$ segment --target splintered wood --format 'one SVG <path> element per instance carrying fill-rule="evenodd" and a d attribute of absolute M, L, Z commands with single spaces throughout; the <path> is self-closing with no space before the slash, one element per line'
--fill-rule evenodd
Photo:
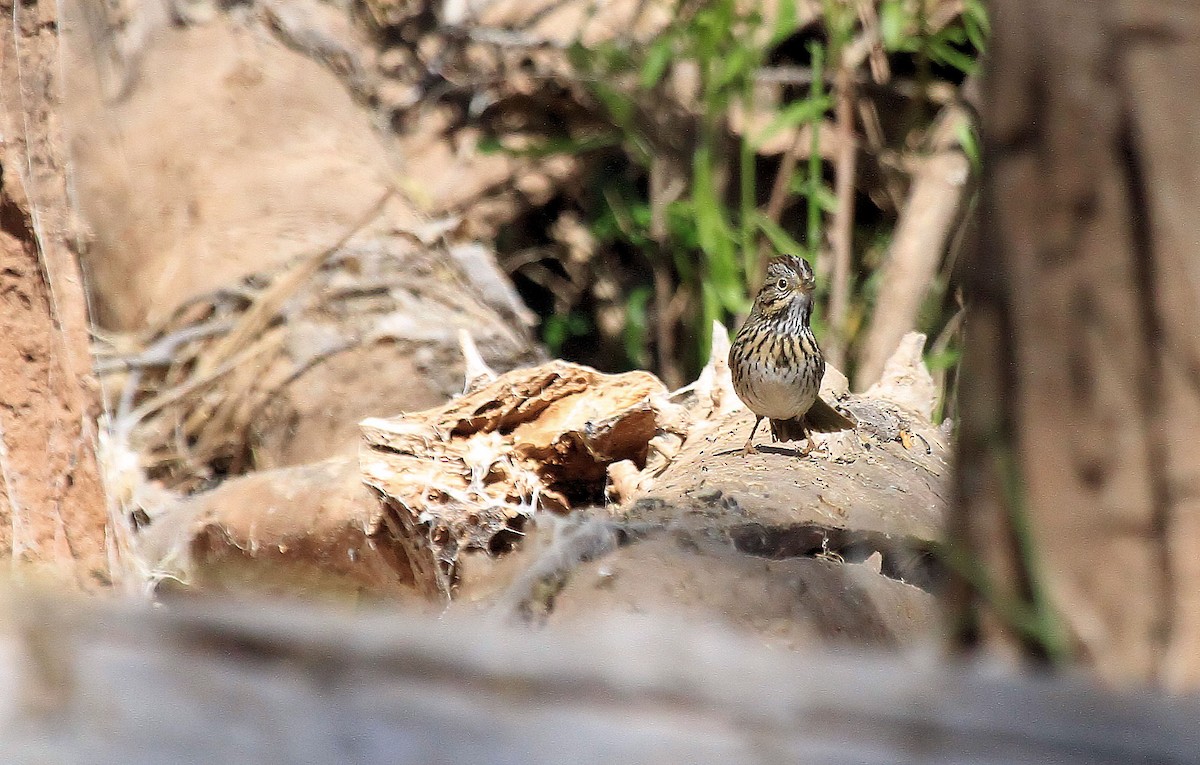
<path fill-rule="evenodd" d="M 527 519 L 538 509 L 565 512 L 577 504 L 603 502 L 609 467 L 619 463 L 645 471 L 649 459 L 653 468 L 663 461 L 651 459 L 656 436 L 682 433 L 678 408 L 667 401 L 665 387 L 655 376 L 641 371 L 609 376 L 576 364 L 553 362 L 535 368 L 512 371 L 439 408 L 385 419 L 371 418 L 360 423 L 364 439 L 360 459 L 365 483 L 378 493 L 386 509 L 385 522 L 397 526 L 391 531 L 404 543 L 421 587 L 447 597 L 453 584 L 458 552 L 470 548 L 498 551 L 509 547 L 521 533 Z"/>

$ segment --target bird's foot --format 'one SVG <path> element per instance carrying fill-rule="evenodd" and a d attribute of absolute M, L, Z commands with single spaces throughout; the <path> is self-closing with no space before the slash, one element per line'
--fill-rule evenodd
<path fill-rule="evenodd" d="M 753 445 L 751 440 L 748 440 L 743 447 L 741 451 L 741 455 L 743 458 L 750 455 L 757 454 L 757 449 Z"/>
<path fill-rule="evenodd" d="M 816 444 L 810 432 L 807 436 L 806 444 L 799 452 L 799 457 L 807 457 L 816 448 Z"/>

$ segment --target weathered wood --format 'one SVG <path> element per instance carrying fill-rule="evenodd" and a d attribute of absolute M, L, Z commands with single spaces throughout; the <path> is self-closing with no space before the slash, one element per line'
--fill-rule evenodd
<path fill-rule="evenodd" d="M 687 416 L 681 407 L 666 400 L 666 389 L 654 375 L 638 371 L 609 376 L 577 364 L 555 361 L 535 367 L 513 370 L 440 407 L 387 419 L 369 418 L 362 422 L 363 444 L 360 454 L 363 481 L 378 495 L 385 514 L 398 526 L 394 535 L 405 543 L 417 586 L 432 595 L 449 596 L 457 580 L 457 561 L 460 551 L 499 549 L 505 537 L 521 537 L 524 525 L 540 507 L 556 512 L 570 511 L 573 502 L 590 505 L 609 485 L 609 468 L 622 462 L 633 472 L 657 473 L 670 457 L 656 455 L 663 434 L 675 432 L 677 444 L 686 432 Z"/>
<path fill-rule="evenodd" d="M 0 2 L 6 23 L 0 25 L 0 221 L 0 548 L 4 557 L 75 587 L 97 589 L 111 581 L 110 561 L 118 559 L 116 530 L 107 528 L 108 515 L 95 450 L 99 402 L 88 349 L 86 301 L 75 253 L 65 168 L 66 160 L 58 108 L 61 88 L 57 4 Z"/>
<path fill-rule="evenodd" d="M 906 661 L 878 655 L 799 655 L 765 650 L 758 640 L 702 627 L 607 620 L 579 632 L 519 632 L 474 620 L 423 621 L 397 612 L 348 613 L 274 604 L 179 603 L 155 610 L 113 603 L 63 604 L 61 599 L 19 597 L 3 605 L 8 627 L 0 637 L 0 728 L 6 762 L 173 763 L 203 762 L 510 763 L 766 763 L 1191 763 L 1200 744 L 1196 701 L 1104 693 L 1080 680 L 1049 680 L 948 665 L 932 656 Z"/>
<path fill-rule="evenodd" d="M 1170 688 L 1200 686 L 1200 566 L 1194 551 L 1200 546 L 1200 468 L 1194 449 L 1200 430 L 1200 289 L 1200 217 L 1193 213 L 1200 186 L 1199 98 L 1186 86 L 1200 71 L 1200 6 L 1082 0 L 1006 0 L 988 6 L 995 12 L 984 97 L 984 180 L 980 249 L 963 272 L 971 303 L 960 409 L 962 419 L 959 481 L 962 511 L 955 534 L 991 572 L 991 592 L 973 603 L 988 643 L 1001 632 L 985 625 L 1025 623 L 1018 635 L 1028 648 L 1085 657 L 1108 677 L 1157 680 Z M 1024 501 L 1012 489 L 1024 485 Z"/>

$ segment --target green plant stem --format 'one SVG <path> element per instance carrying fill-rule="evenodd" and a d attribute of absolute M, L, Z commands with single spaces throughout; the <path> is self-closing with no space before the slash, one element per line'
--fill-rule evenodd
<path fill-rule="evenodd" d="M 739 214 L 740 234 L 744 275 L 747 280 L 754 280 L 757 274 L 757 252 L 755 247 L 756 177 L 756 152 L 750 138 L 750 130 L 746 128 L 740 140 L 739 174 L 740 182 L 740 209 Z M 744 85 L 743 106 L 748 126 L 753 107 L 753 82 L 748 79 Z"/>
<path fill-rule="evenodd" d="M 1054 606 L 1045 586 L 1044 569 L 1037 551 L 1024 497 L 1024 487 L 1017 459 L 995 425 L 983 445 L 992 460 L 1002 494 L 1000 498 L 1014 544 L 1015 581 L 1011 587 L 1001 587 L 981 560 L 982 552 L 951 542 L 938 546 L 936 553 L 948 567 L 962 577 L 998 621 L 1009 630 L 1029 650 L 1054 666 L 1064 666 L 1072 659 L 1072 648 L 1068 628 Z"/>
<path fill-rule="evenodd" d="M 857 151 L 854 126 L 854 93 L 853 74 L 843 61 L 838 60 L 835 91 L 836 95 L 835 119 L 838 139 L 835 163 L 835 190 L 837 205 L 831 225 L 830 237 L 833 254 L 833 261 L 828 312 L 829 333 L 826 352 L 829 363 L 839 368 L 844 368 L 847 347 L 849 343 L 847 317 L 850 305 L 851 271 L 853 256 L 853 241 L 855 180 Z M 840 48 L 836 58 L 842 58 Z"/>
<path fill-rule="evenodd" d="M 717 253 L 708 251 L 702 244 L 701 251 L 706 267 L 701 272 L 701 314 L 702 318 L 699 330 L 700 341 L 699 354 L 703 356 L 705 343 L 711 343 L 711 327 L 714 321 L 721 318 L 720 304 L 715 294 L 711 273 L 713 259 L 719 257 Z M 696 160 L 701 163 L 708 163 L 709 171 L 706 175 L 710 178 L 715 178 L 715 159 L 713 151 L 715 127 L 712 123 L 711 115 L 706 114 L 702 120 Z M 694 171 L 693 184 L 701 183 L 699 173 Z M 703 165 L 697 165 L 698 170 Z M 692 196 L 695 198 L 695 188 Z"/>
<path fill-rule="evenodd" d="M 757 252 L 755 246 L 755 219 L 756 203 L 755 194 L 756 188 L 755 151 L 748 137 L 743 136 L 740 142 L 739 174 L 740 178 L 740 205 L 739 220 L 744 274 L 747 280 L 754 279 L 757 272 Z"/>
<path fill-rule="evenodd" d="M 1009 444 L 994 434 L 988 443 L 996 462 L 996 469 L 1001 480 L 1004 494 L 1003 498 L 1015 544 L 1017 557 L 1028 585 L 1028 607 L 1032 621 L 1032 636 L 1052 663 L 1063 664 L 1070 658 L 1071 650 L 1067 632 L 1045 587 L 1044 569 L 1037 550 L 1024 496 L 1024 486 L 1016 458 Z"/>
<path fill-rule="evenodd" d="M 806 242 L 811 260 L 815 262 L 820 251 L 821 233 L 821 212 L 819 197 L 822 180 L 822 161 L 820 151 L 820 131 L 823 115 L 815 115 L 811 123 L 811 132 L 807 182 L 806 186 L 807 220 Z M 812 82 L 810 86 L 810 99 L 816 100 L 824 97 L 824 47 L 819 43 L 814 42 L 809 45 L 812 63 Z"/>

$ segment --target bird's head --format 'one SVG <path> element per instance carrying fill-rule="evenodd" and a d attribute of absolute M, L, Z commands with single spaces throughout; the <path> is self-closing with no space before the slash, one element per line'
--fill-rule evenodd
<path fill-rule="evenodd" d="M 767 266 L 765 280 L 756 297 L 756 305 L 763 314 L 769 316 L 775 315 L 791 307 L 811 304 L 812 293 L 815 288 L 815 277 L 811 267 L 805 259 L 790 255 L 786 255 L 772 259 Z"/>

